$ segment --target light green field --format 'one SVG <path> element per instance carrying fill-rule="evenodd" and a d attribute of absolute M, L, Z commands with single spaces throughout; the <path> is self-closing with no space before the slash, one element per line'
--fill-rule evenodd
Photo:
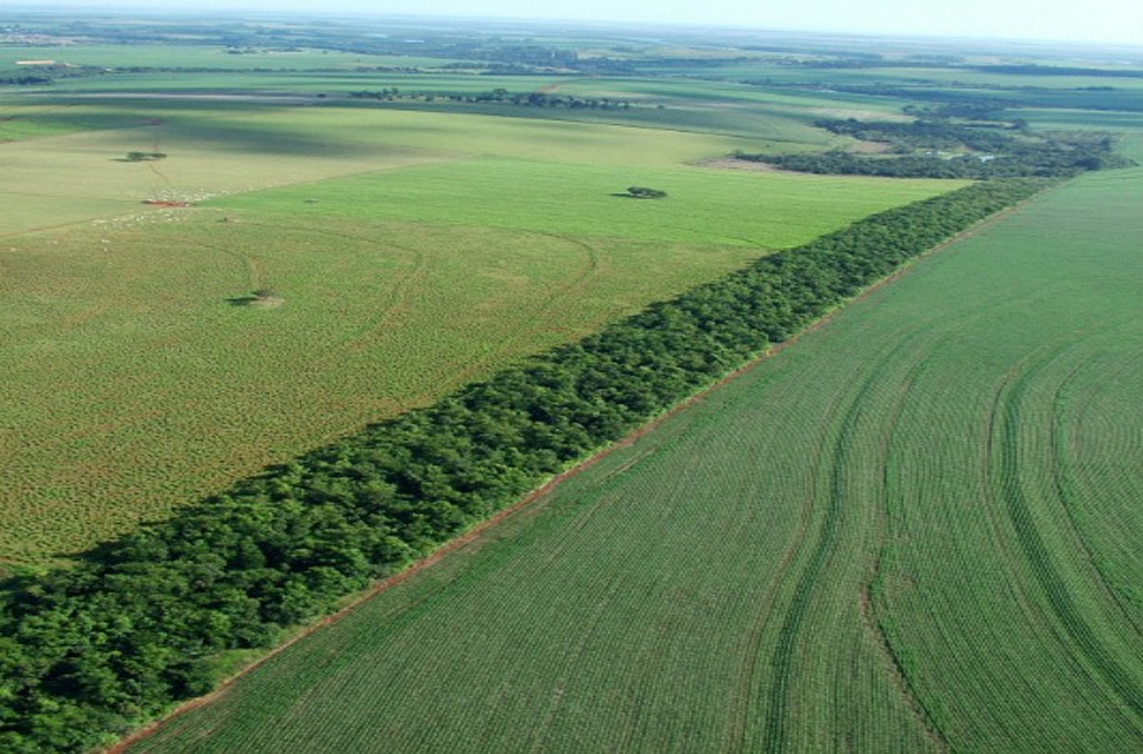
<path fill-rule="evenodd" d="M 232 55 L 222 46 L 194 45 L 103 45 L 84 44 L 71 46 L 0 46 L 0 72 L 36 73 L 36 67 L 17 66 L 16 61 L 51 60 L 61 64 L 121 69 L 134 68 L 163 68 L 248 70 L 257 69 L 285 70 L 350 69 L 361 66 L 380 67 L 436 67 L 453 61 L 437 58 L 378 55 L 316 50 L 283 51 L 279 50 L 261 50 Z"/>
<path fill-rule="evenodd" d="M 776 248 L 803 244 L 826 230 L 840 228 L 854 218 L 965 184 L 942 181 L 901 181 L 803 175 L 690 166 L 646 167 L 600 160 L 596 165 L 489 158 L 382 172 L 218 200 L 208 206 L 227 209 L 288 213 L 300 220 L 312 216 L 371 217 L 449 225 L 476 225 L 541 232 L 558 236 L 628 238 Z M 669 193 L 665 200 L 638 201 L 622 195 L 630 185 L 655 187 Z M 567 142 L 565 159 L 584 159 L 593 152 Z"/>
<path fill-rule="evenodd" d="M 6 167 L 0 269 L 0 402 L 6 407 L 0 443 L 7 483 L 0 492 L 0 557 L 29 561 L 90 546 L 248 474 L 432 398 L 528 353 L 588 334 L 603 323 L 724 273 L 774 248 L 800 243 L 874 212 L 955 188 L 955 183 L 820 178 L 682 165 L 726 153 L 746 140 L 659 130 L 483 116 L 373 110 L 144 101 L 130 109 L 114 104 L 76 106 L 81 117 L 131 115 L 152 124 L 0 144 Z M 259 310 L 227 302 L 268 286 L 287 298 L 283 307 Z M 671 192 L 668 199 L 649 203 L 611 195 L 645 183 Z M 123 163 L 131 149 L 169 154 L 162 162 Z M 172 209 L 141 205 L 144 199 L 189 200 L 199 206 Z"/>
<path fill-rule="evenodd" d="M 567 483 L 532 509 L 270 660 L 209 704 L 174 720 L 131 752 L 622 752 L 1110 752 L 1143 746 L 1143 608 L 1138 585 L 1143 581 L 1142 434 L 1143 255 L 1140 251 L 1143 170 L 1087 175 L 1004 222 L 919 264 L 905 278 L 840 312 L 833 322 Z"/>
<path fill-rule="evenodd" d="M 5 516 L 0 549 L 8 557 L 33 558 L 92 544 L 262 467 L 439 395 L 516 357 L 585 334 L 607 320 L 737 266 L 760 253 L 758 249 L 616 239 L 592 242 L 540 233 L 464 227 L 444 228 L 363 220 L 309 218 L 173 210 L 14 240 L 0 254 L 5 275 L 0 280 L 0 399 L 7 409 L 0 444 L 8 480 L 0 497 Z M 287 298 L 285 304 L 270 311 L 234 306 L 226 301 L 271 286 Z"/>
<path fill-rule="evenodd" d="M 1022 108 L 1018 110 L 1009 111 L 1013 118 L 1023 118 L 1038 129 L 1053 129 L 1062 130 L 1075 129 L 1136 130 L 1143 129 L 1143 113 L 1111 112 L 1086 112 L 1063 109 L 1048 109 Z"/>

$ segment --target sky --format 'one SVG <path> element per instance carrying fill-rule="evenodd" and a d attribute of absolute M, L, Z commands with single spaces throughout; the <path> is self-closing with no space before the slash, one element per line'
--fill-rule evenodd
<path fill-rule="evenodd" d="M 185 0 L 177 5 L 157 0 L 16 0 L 11 4 L 22 8 L 71 6 L 192 10 L 222 7 L 233 10 L 365 13 L 381 15 L 430 15 L 499 18 L 649 22 L 685 25 L 750 27 L 763 29 L 1096 42 L 1143 47 L 1143 0 L 870 0 L 632 0 Z"/>

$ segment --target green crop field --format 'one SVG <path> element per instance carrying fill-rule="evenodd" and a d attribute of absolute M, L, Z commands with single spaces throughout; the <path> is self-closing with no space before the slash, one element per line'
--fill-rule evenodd
<path fill-rule="evenodd" d="M 260 752 L 1110 752 L 1143 750 L 1142 390 L 1143 78 L 1128 49 L 844 38 L 840 36 L 358 18 L 129 18 L 0 12 L 0 704 L 0 750 L 59 754 L 110 742 L 236 670 L 234 682 L 127 745 L 131 752 L 256 754 Z M 307 636 L 323 615 L 544 480 L 840 302 L 938 237 L 1048 182 L 1069 179 L 832 313 L 830 321 L 570 476 L 560 486 Z M 876 213 L 967 186 L 967 181 L 797 174 L 756 161 L 797 154 L 805 171 L 1038 177 L 982 186 L 801 246 Z M 385 422 L 521 363 L 531 365 L 393 422 Z M 791 250 L 713 288 L 702 286 L 777 250 Z M 688 290 L 690 295 L 610 330 L 609 323 Z M 538 366 L 525 357 L 585 338 Z"/>
<path fill-rule="evenodd" d="M 1143 664 L 1138 651 L 1143 626 L 1140 489 L 1143 300 L 1137 293 L 1143 262 L 1137 243 L 1143 169 L 1084 176 L 1000 223 L 918 264 L 899 281 L 838 313 L 833 321 L 588 470 L 466 547 L 272 658 L 209 704 L 177 718 L 129 749 L 133 752 L 503 751 L 1018 752 L 1128 751 L 1143 745 Z"/>
<path fill-rule="evenodd" d="M 688 165 L 758 141 L 664 130 L 476 115 L 334 107 L 292 108 L 247 101 L 141 99 L 10 110 L 37 123 L 82 128 L 81 132 L 0 144 L 6 168 L 0 194 L 8 210 L 0 220 L 0 397 L 8 407 L 0 447 L 8 479 L 0 498 L 8 523 L 0 532 L 0 557 L 25 561 L 76 552 L 264 466 L 433 398 L 522 355 L 588 334 L 601 324 L 744 264 L 771 249 L 792 246 L 876 211 L 956 188 L 960 183 L 799 176 Z M 262 287 L 278 290 L 287 303 L 270 311 L 230 304 Z M 669 192 L 668 200 L 646 202 L 614 195 L 632 185 L 653 185 Z M 169 157 L 155 162 L 127 162 L 129 151 L 161 151 Z M 189 201 L 192 208 L 143 206 L 145 200 Z"/>

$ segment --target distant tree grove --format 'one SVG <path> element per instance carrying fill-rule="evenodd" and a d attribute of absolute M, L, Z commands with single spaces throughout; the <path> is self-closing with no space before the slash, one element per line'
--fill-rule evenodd
<path fill-rule="evenodd" d="M 287 628 L 329 612 L 340 599 L 402 569 L 534 488 L 790 336 L 916 255 L 1048 185 L 1040 180 L 991 181 L 875 215 L 793 250 L 764 257 L 749 267 L 632 316 L 580 341 L 551 350 L 450 396 L 279 466 L 87 555 L 76 566 L 21 578 L 9 586 L 0 615 L 0 752 L 81 752 L 109 741 L 186 699 L 212 690 L 211 660 L 225 650 L 272 647 Z"/>
<path fill-rule="evenodd" d="M 1071 177 L 1085 171 L 1128 167 L 1135 163 L 1114 152 L 1114 137 L 1105 133 L 1071 132 L 1049 136 L 1029 136 L 1019 124 L 1004 126 L 998 122 L 969 125 L 954 123 L 946 119 L 930 117 L 908 122 L 863 122 L 852 119 L 820 121 L 814 124 L 836 134 L 885 145 L 893 154 L 866 155 L 837 150 L 814 154 L 773 155 L 737 153 L 739 159 L 767 163 L 783 169 L 816 174 L 867 175 L 903 178 L 987 179 L 1022 177 Z"/>

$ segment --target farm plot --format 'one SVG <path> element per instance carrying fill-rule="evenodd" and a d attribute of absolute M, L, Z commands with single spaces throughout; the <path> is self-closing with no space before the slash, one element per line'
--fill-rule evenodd
<path fill-rule="evenodd" d="M 0 144 L 5 173 L 0 199 L 12 210 L 0 217 L 0 235 L 136 212 L 142 200 L 161 198 L 195 201 L 407 165 L 477 156 L 630 167 L 664 167 L 766 145 L 756 140 L 597 124 L 584 124 L 449 113 L 268 105 L 255 98 L 226 100 L 208 92 L 188 98 L 118 96 L 106 99 L 59 98 L 5 109 L 0 125 L 21 140 Z M 130 152 L 165 154 L 164 160 L 129 162 L 126 157 Z M 623 191 L 639 174 L 625 172 L 608 191 Z M 46 139 L 42 136 L 80 130 Z"/>
<path fill-rule="evenodd" d="M 418 751 L 1122 751 L 1143 743 L 1143 663 L 1137 651 L 1143 627 L 1137 584 L 1143 579 L 1140 450 L 1143 320 L 1138 202 L 1143 169 L 1085 176 L 976 237 L 923 262 L 903 279 L 844 310 L 831 323 L 597 464 L 455 556 L 413 577 L 265 663 L 212 703 L 174 719 L 131 752 Z"/>
<path fill-rule="evenodd" d="M 958 184 L 749 175 L 669 164 L 717 152 L 728 140 L 615 127 L 415 113 L 237 108 L 229 116 L 184 105 L 155 105 L 165 125 L 10 144 L 25 160 L 6 185 L 28 210 L 13 221 L 28 225 L 58 222 L 54 202 L 72 199 L 92 213 L 109 212 L 100 202 L 122 202 L 129 210 L 48 231 L 11 235 L 0 249 L 0 395 L 6 408 L 0 446 L 9 483 L 1 493 L 0 556 L 30 561 L 77 550 L 154 518 L 231 480 L 435 397 L 520 356 L 582 336 L 606 322 L 742 265 L 771 248 L 800 242 L 878 210 L 951 189 Z M 216 199 L 186 208 L 142 207 L 141 197 L 180 199 L 196 188 L 226 193 L 250 188 L 250 182 L 293 182 L 381 164 L 393 171 L 393 181 L 380 172 Z M 121 164 L 110 159 L 153 129 L 170 135 L 171 157 L 157 163 Z M 678 193 L 664 202 L 643 202 L 611 196 L 644 177 Z M 286 303 L 271 309 L 239 305 L 259 289 L 273 289 Z M 444 159 L 452 170 L 397 169 L 399 162 Z M 96 171 L 134 171 L 138 185 L 116 176 L 85 183 L 79 176 Z M 33 175 L 58 176 L 38 197 L 31 192 Z M 77 165 L 36 153 L 32 147 L 90 163 Z M 627 167 L 595 165 L 625 156 Z"/>

